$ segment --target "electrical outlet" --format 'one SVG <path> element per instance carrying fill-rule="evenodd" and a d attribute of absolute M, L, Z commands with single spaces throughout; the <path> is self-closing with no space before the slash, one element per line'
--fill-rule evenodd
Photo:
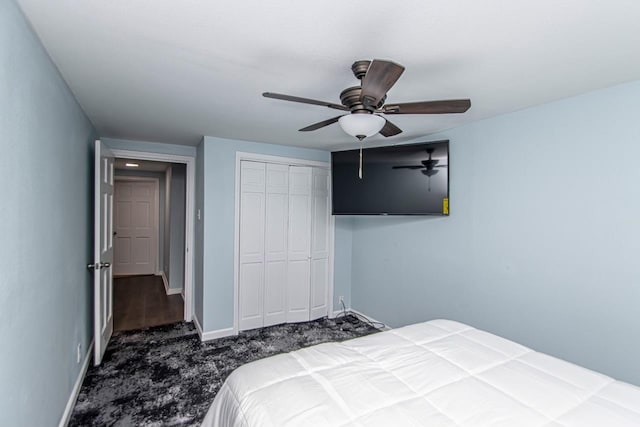
<path fill-rule="evenodd" d="M 344 304 L 344 298 L 343 296 L 340 296 L 339 295 L 338 300 L 341 305 Z"/>
<path fill-rule="evenodd" d="M 82 358 L 82 344 L 80 343 L 78 343 L 77 348 L 77 363 L 80 363 Z"/>

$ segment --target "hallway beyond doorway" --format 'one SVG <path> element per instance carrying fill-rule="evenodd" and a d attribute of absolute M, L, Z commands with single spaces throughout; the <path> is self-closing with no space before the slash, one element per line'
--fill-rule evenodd
<path fill-rule="evenodd" d="M 128 276 L 114 279 L 114 302 L 113 306 L 114 314 L 114 331 L 120 331 L 136 329 L 172 323 L 183 320 L 184 303 L 181 295 L 167 295 L 161 277 L 152 275 L 144 276 Z"/>

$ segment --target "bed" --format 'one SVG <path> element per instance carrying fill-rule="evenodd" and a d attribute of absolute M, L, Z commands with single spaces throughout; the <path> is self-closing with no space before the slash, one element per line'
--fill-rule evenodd
<path fill-rule="evenodd" d="M 535 351 L 513 342 L 457 322 L 445 320 L 433 320 L 338 343 L 328 343 L 260 360 L 240 367 L 229 376 L 211 406 L 202 425 L 206 427 L 310 426 L 503 426 L 508 427 L 543 426 L 617 427 L 640 426 L 640 388 Z"/>

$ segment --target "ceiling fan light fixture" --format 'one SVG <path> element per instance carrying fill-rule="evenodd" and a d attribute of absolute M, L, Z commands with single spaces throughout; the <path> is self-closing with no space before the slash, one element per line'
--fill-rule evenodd
<path fill-rule="evenodd" d="M 362 113 L 360 114 L 350 114 L 340 117 L 338 121 L 340 126 L 343 130 L 346 133 L 361 140 L 362 139 L 376 134 L 385 126 L 386 121 L 383 117 L 373 114 Z"/>

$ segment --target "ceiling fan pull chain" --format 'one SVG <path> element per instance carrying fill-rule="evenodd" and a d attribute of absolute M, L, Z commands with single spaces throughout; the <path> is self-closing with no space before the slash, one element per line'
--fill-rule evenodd
<path fill-rule="evenodd" d="M 362 139 L 360 142 L 359 163 L 359 179 L 362 179 Z"/>

